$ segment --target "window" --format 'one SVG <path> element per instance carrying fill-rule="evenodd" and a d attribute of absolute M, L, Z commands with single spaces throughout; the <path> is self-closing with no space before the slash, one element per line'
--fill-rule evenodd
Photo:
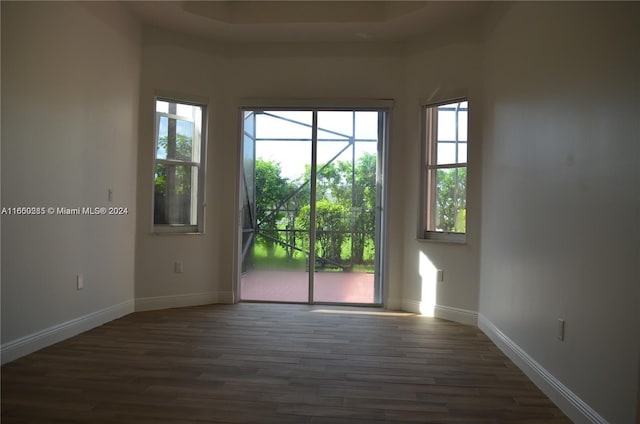
<path fill-rule="evenodd" d="M 468 103 L 466 99 L 459 99 L 451 102 L 425 106 L 423 116 L 424 122 L 425 148 L 424 169 L 426 185 L 426 192 L 424 220 L 424 238 L 460 242 L 465 241 L 466 229 L 466 208 L 468 125 Z"/>
<path fill-rule="evenodd" d="M 204 185 L 204 170 L 202 166 L 204 155 L 205 136 L 204 129 L 205 105 L 157 97 L 155 104 L 155 118 L 154 199 L 153 221 L 155 232 L 202 232 Z"/>

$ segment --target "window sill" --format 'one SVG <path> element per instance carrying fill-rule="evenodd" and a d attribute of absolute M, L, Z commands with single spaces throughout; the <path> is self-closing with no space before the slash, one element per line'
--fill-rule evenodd
<path fill-rule="evenodd" d="M 463 245 L 467 244 L 467 239 L 466 234 L 462 234 L 458 233 L 454 234 L 434 233 L 430 233 L 430 237 L 421 237 L 416 240 L 423 242 L 431 242 L 438 243 L 455 244 Z"/>
<path fill-rule="evenodd" d="M 191 235 L 204 235 L 204 233 L 202 232 L 186 232 L 166 231 L 153 231 L 150 235 L 157 236 L 166 236 L 164 235 L 170 236 Z"/>
<path fill-rule="evenodd" d="M 198 228 L 194 226 L 172 226 L 169 225 L 165 226 L 155 226 L 152 230 L 152 235 L 202 235 L 204 232 L 198 230 Z"/>

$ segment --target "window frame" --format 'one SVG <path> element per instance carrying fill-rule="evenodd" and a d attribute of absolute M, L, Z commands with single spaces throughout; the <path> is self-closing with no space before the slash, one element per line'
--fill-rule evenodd
<path fill-rule="evenodd" d="M 151 174 L 152 185 L 151 206 L 151 231 L 155 234 L 204 234 L 205 198 L 206 166 L 206 149 L 208 138 L 208 110 L 209 102 L 207 98 L 195 96 L 176 95 L 172 93 L 156 92 L 153 98 L 154 127 L 153 132 L 153 159 Z M 193 205 L 193 196 L 196 195 L 195 204 L 195 224 L 155 224 L 155 199 L 156 167 L 159 164 L 196 167 L 197 172 L 195 193 L 191 193 Z M 163 158 L 157 158 L 160 121 L 162 117 L 179 120 L 189 120 L 188 118 L 174 113 L 157 111 L 159 101 L 199 107 L 201 111 L 201 120 L 199 136 L 194 130 L 193 145 L 194 150 L 197 142 L 199 147 L 198 162 L 193 157 L 191 161 L 187 160 Z"/>
<path fill-rule="evenodd" d="M 422 151 L 421 160 L 421 177 L 422 181 L 421 188 L 421 214 L 419 239 L 424 240 L 457 243 L 466 243 L 466 238 L 468 231 L 468 224 L 469 220 L 465 217 L 465 232 L 434 231 L 429 229 L 435 218 L 436 179 L 433 172 L 442 169 L 466 169 L 466 183 L 465 204 L 468 200 L 469 162 L 469 151 L 468 147 L 469 137 L 469 118 L 470 104 L 468 96 L 461 96 L 435 102 L 424 103 L 421 108 L 422 135 L 421 140 Z M 438 133 L 437 116 L 439 106 L 467 102 L 467 136 L 464 142 L 467 146 L 467 154 L 466 161 L 459 163 L 456 156 L 456 163 L 444 164 L 437 164 Z"/>

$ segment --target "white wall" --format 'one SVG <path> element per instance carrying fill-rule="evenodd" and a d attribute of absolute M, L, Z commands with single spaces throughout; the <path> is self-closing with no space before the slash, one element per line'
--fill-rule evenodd
<path fill-rule="evenodd" d="M 133 311 L 136 166 L 140 60 L 139 26 L 115 4 L 2 2 L 2 207 L 35 206 L 55 207 L 120 206 L 129 208 L 128 216 L 2 216 L 2 360 L 6 361 L 87 328 Z M 83 274 L 85 289 L 76 291 L 76 274 Z M 107 202 L 108 188 L 113 189 L 113 202 Z"/>
<path fill-rule="evenodd" d="M 225 267 L 229 268 L 233 252 L 233 240 L 229 239 L 229 245 L 223 246 L 223 234 L 233 216 L 233 211 L 224 208 L 224 201 L 230 208 L 232 200 L 225 199 L 226 193 L 232 193 L 235 186 L 235 172 L 230 160 L 221 158 L 235 155 L 235 133 L 226 134 L 224 124 L 228 119 L 224 115 L 233 114 L 228 107 L 226 82 L 228 73 L 226 61 L 213 43 L 154 30 L 144 30 L 143 40 L 138 171 L 138 203 L 136 261 L 136 306 L 138 310 L 207 303 L 227 302 L 232 299 L 229 275 L 226 276 L 227 286 L 219 285 L 219 275 Z M 152 211 L 154 138 L 154 100 L 155 90 L 209 98 L 208 121 L 208 137 L 210 141 L 207 149 L 205 231 L 204 235 L 188 235 L 176 234 L 152 235 Z M 174 273 L 174 261 L 183 261 L 184 272 L 180 274 Z"/>
<path fill-rule="evenodd" d="M 481 185 L 482 159 L 481 106 L 482 87 L 481 58 L 482 47 L 481 26 L 460 25 L 455 33 L 432 34 L 410 44 L 405 75 L 407 98 L 407 113 L 402 124 L 406 126 L 407 136 L 406 147 L 402 150 L 405 178 L 402 200 L 403 242 L 403 295 L 402 304 L 404 309 L 475 325 L 477 321 L 479 269 Z M 422 104 L 454 99 L 463 96 L 468 96 L 470 107 L 468 206 L 467 238 L 464 244 L 420 240 L 423 231 L 419 226 L 422 212 L 420 198 L 422 188 L 420 178 L 422 166 L 421 152 L 423 142 L 422 129 Z M 442 270 L 444 278 L 441 282 L 434 282 L 434 274 L 425 271 L 425 266 Z"/>
<path fill-rule="evenodd" d="M 234 261 L 237 245 L 238 230 L 235 225 L 239 206 L 237 179 L 239 175 L 239 110 L 244 98 L 283 99 L 312 98 L 344 99 L 399 98 L 403 96 L 402 57 L 398 57 L 396 45 L 368 47 L 363 54 L 361 46 L 312 44 L 221 45 L 148 27 L 144 32 L 140 143 L 139 149 L 136 296 L 136 309 L 149 309 L 188 304 L 232 301 L 237 270 Z M 210 98 L 208 151 L 207 158 L 207 199 L 205 235 L 151 235 L 151 191 L 153 140 L 153 94 L 157 89 L 170 91 L 180 94 L 204 96 Z M 389 253 L 393 259 L 387 271 L 390 286 L 387 290 L 387 298 L 400 299 L 401 243 L 398 219 L 392 219 L 395 212 L 391 209 Z M 393 199 L 403 193 L 402 183 L 394 169 L 402 169 L 401 156 L 396 151 L 402 142 L 400 125 L 393 130 L 390 152 L 391 167 L 389 191 Z M 173 263 L 178 260 L 184 261 L 184 273 L 173 273 Z"/>
<path fill-rule="evenodd" d="M 584 416 L 575 412 L 570 399 L 586 402 L 593 423 L 603 418 L 612 423 L 633 423 L 636 415 L 640 289 L 638 268 L 639 224 L 639 143 L 640 9 L 639 4 L 517 3 L 498 20 L 487 37 L 484 96 L 483 183 L 480 305 L 481 325 L 496 341 L 516 343 L 506 350 L 521 350 L 535 362 L 524 367 L 540 368 L 537 380 L 547 371 L 566 393 L 562 397 L 550 390 L 552 397 L 569 411 L 576 422 L 588 422 Z M 566 320 L 566 340 L 557 340 L 557 318 Z"/>
<path fill-rule="evenodd" d="M 405 60 L 398 45 L 387 45 L 367 46 L 346 44 L 340 47 L 320 45 L 286 46 L 275 46 L 270 50 L 261 49 L 263 56 L 256 57 L 250 49 L 234 58 L 234 71 L 240 83 L 235 90 L 234 104 L 241 104 L 243 97 L 273 98 L 362 99 L 394 99 L 394 106 L 391 116 L 391 132 L 388 146 L 387 203 L 387 254 L 388 260 L 385 264 L 383 298 L 386 306 L 400 308 L 402 272 L 401 211 L 402 198 L 404 191 L 402 152 L 405 141 L 402 122 L 406 105 L 403 94 L 404 80 L 402 76 Z M 255 78 L 255 69 L 260 69 L 260 76 Z"/>

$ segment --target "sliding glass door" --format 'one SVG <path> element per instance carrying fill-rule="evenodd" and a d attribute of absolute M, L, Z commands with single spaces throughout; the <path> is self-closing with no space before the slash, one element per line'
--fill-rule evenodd
<path fill-rule="evenodd" d="M 378 110 L 261 110 L 243 111 L 242 252 L 242 269 L 240 285 L 240 299 L 244 301 L 259 301 L 358 304 L 381 304 L 381 239 L 384 150 L 387 112 Z"/>
<path fill-rule="evenodd" d="M 309 254 L 310 236 L 309 227 L 304 225 L 301 213 L 309 213 L 310 197 L 310 170 L 312 147 L 312 125 L 313 113 L 309 111 L 245 111 L 243 115 L 243 202 L 243 230 L 241 300 L 296 302 L 309 302 Z"/>

